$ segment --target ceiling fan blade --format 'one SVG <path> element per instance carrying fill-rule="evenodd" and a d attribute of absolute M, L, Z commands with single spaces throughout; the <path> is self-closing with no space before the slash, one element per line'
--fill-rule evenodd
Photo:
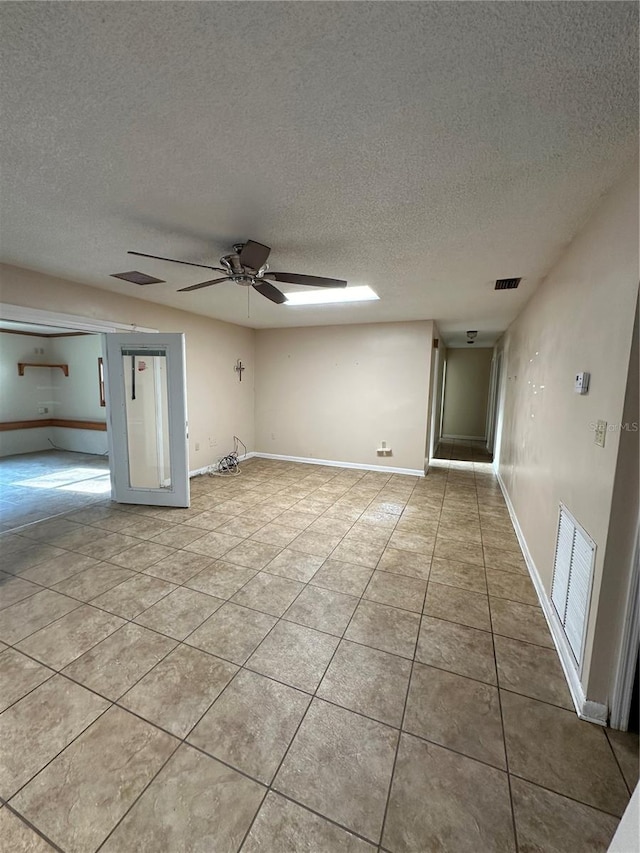
<path fill-rule="evenodd" d="M 320 287 L 343 288 L 347 286 L 347 281 L 322 277 L 283 272 L 273 272 L 269 271 L 266 275 L 266 277 L 275 279 L 276 281 L 293 284 Z"/>
<path fill-rule="evenodd" d="M 190 262 L 158 256 L 133 251 L 129 251 L 126 253 L 142 257 L 154 259 L 187 265 L 194 266 L 217 271 L 225 272 L 225 270 L 217 267 Z"/>
<path fill-rule="evenodd" d="M 179 289 L 178 292 L 185 292 L 192 291 L 210 286 L 219 283 L 230 280 L 232 280 L 226 277 L 216 279 L 204 282 Z"/>
<path fill-rule="evenodd" d="M 239 254 L 240 263 L 244 266 L 256 271 L 261 269 L 266 262 L 271 251 L 270 247 L 251 240 L 248 240 L 243 246 Z"/>
<path fill-rule="evenodd" d="M 277 288 L 268 282 L 262 281 L 253 285 L 254 289 L 262 295 L 274 303 L 281 304 L 285 303 L 287 300 L 286 296 Z"/>

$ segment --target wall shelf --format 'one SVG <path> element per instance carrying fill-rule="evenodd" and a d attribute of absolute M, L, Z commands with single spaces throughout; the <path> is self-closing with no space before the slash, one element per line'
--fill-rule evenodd
<path fill-rule="evenodd" d="M 18 362 L 18 372 L 19 376 L 23 376 L 25 367 L 52 368 L 59 368 L 64 372 L 65 377 L 69 377 L 69 369 L 68 364 L 59 364 L 37 363 L 32 363 Z"/>

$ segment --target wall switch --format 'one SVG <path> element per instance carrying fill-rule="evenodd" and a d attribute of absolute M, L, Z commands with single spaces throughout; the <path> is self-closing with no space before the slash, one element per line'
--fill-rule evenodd
<path fill-rule="evenodd" d="M 200 447 L 200 446 L 199 442 L 196 442 L 195 445 L 195 451 L 199 451 Z"/>
<path fill-rule="evenodd" d="M 589 388 L 590 372 L 582 372 L 575 375 L 575 392 L 579 394 L 584 395 L 588 393 Z"/>
<path fill-rule="evenodd" d="M 594 440 L 596 445 L 603 447 L 605 446 L 605 442 L 607 429 L 607 422 L 603 420 L 598 420 L 596 424 L 595 432 L 595 436 Z"/>

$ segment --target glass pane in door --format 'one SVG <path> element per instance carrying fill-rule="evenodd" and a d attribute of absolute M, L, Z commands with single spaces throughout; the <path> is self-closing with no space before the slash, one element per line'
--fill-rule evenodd
<path fill-rule="evenodd" d="M 169 489 L 172 484 L 172 471 L 169 435 L 169 410 L 166 349 L 155 350 L 122 348 L 125 400 L 125 417 L 128 452 L 128 470 L 129 486 L 134 489 Z"/>

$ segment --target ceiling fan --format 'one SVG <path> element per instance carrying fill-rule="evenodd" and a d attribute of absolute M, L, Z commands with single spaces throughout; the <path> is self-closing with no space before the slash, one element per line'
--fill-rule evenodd
<path fill-rule="evenodd" d="M 347 286 L 347 281 L 322 277 L 283 272 L 270 272 L 267 262 L 271 250 L 268 246 L 249 240 L 246 242 L 233 245 L 233 252 L 220 258 L 221 268 L 131 251 L 128 254 L 204 268 L 224 273 L 223 277 L 182 288 L 178 292 L 192 291 L 227 281 L 253 288 L 263 296 L 275 303 L 281 304 L 287 301 L 286 297 L 271 281 L 316 287 L 343 288 Z"/>

